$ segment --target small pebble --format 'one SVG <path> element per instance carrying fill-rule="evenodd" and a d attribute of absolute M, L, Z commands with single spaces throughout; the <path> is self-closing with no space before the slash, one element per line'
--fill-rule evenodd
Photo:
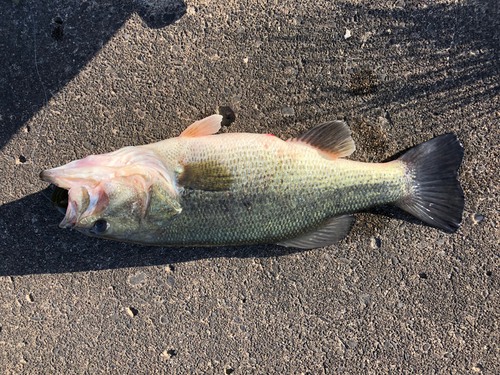
<path fill-rule="evenodd" d="M 475 214 L 473 217 L 474 222 L 477 224 L 483 221 L 484 220 L 484 216 L 480 214 Z"/>
<path fill-rule="evenodd" d="M 198 12 L 198 9 L 194 6 L 188 6 L 186 10 L 186 13 L 190 15 L 192 15 Z"/>
<path fill-rule="evenodd" d="M 87 150 L 91 150 L 95 147 L 88 141 L 84 141 L 83 144 L 83 145 Z"/>
<path fill-rule="evenodd" d="M 282 115 L 287 116 L 293 116 L 295 115 L 295 111 L 294 108 L 285 106 L 281 108 Z"/>
<path fill-rule="evenodd" d="M 371 240 L 371 247 L 374 249 L 380 248 L 381 244 L 381 242 L 380 238 L 376 237 L 372 237 Z"/>
<path fill-rule="evenodd" d="M 479 373 L 483 372 L 483 366 L 480 364 L 478 364 L 474 366 L 473 365 L 472 369 L 474 372 Z"/>
<path fill-rule="evenodd" d="M 177 355 L 177 351 L 172 349 L 163 351 L 160 356 L 167 359 L 171 359 L 173 357 Z"/>
<path fill-rule="evenodd" d="M 167 285 L 171 286 L 169 287 L 174 287 L 175 283 L 175 277 L 170 275 L 166 277 L 168 278 L 167 279 L 166 281 Z"/>
<path fill-rule="evenodd" d="M 346 258 L 340 257 L 341 258 L 337 258 L 337 262 L 345 265 L 350 265 L 351 261 L 350 260 Z"/>
<path fill-rule="evenodd" d="M 425 241 L 422 242 L 418 244 L 417 243 L 417 248 L 422 249 L 426 248 L 427 246 L 428 248 L 428 243 Z"/>
<path fill-rule="evenodd" d="M 125 309 L 126 313 L 132 318 L 136 316 L 138 314 L 138 310 L 136 308 L 132 307 L 129 307 Z"/>
<path fill-rule="evenodd" d="M 440 238 L 442 239 L 438 239 L 435 243 L 437 244 L 435 245 L 441 246 L 445 244 L 446 240 L 445 238 Z"/>
<path fill-rule="evenodd" d="M 370 295 L 368 294 L 363 294 L 359 296 L 359 301 L 363 308 L 364 307 L 368 307 L 372 304 L 372 300 Z"/>
<path fill-rule="evenodd" d="M 345 39 L 347 39 L 351 37 L 351 31 L 348 29 L 347 28 L 344 36 Z"/>
<path fill-rule="evenodd" d="M 130 276 L 129 275 L 128 281 L 130 284 L 135 286 L 138 285 L 142 283 L 147 279 L 147 275 L 143 272 L 139 272 L 135 274 Z"/>
<path fill-rule="evenodd" d="M 358 344 L 358 342 L 354 340 L 348 340 L 347 342 L 347 346 L 350 348 L 355 348 Z"/>

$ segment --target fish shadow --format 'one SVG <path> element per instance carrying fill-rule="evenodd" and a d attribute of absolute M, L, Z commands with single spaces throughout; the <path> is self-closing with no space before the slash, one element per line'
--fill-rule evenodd
<path fill-rule="evenodd" d="M 150 246 L 92 238 L 71 230 L 64 230 L 58 227 L 63 215 L 51 207 L 50 197 L 53 189 L 49 187 L 41 191 L 0 207 L 0 276 L 11 276 L 35 274 L 76 272 L 182 263 L 206 258 L 229 257 L 243 258 L 252 257 L 275 257 L 295 253 L 304 250 L 269 245 L 206 247 L 172 247 Z"/>
<path fill-rule="evenodd" d="M 276 245 L 223 246 L 219 247 L 176 247 L 150 246 L 92 238 L 71 230 L 64 230 L 58 227 L 63 215 L 51 207 L 50 198 L 53 189 L 49 187 L 39 192 L 0 206 L 0 276 L 10 276 L 91 271 L 182 263 L 202 259 L 223 257 L 230 258 L 262 258 L 284 256 L 303 251 L 302 249 L 286 248 Z M 393 206 L 382 206 L 362 212 L 398 219 L 426 226 L 421 222 Z M 374 231 L 383 224 L 375 221 Z"/>

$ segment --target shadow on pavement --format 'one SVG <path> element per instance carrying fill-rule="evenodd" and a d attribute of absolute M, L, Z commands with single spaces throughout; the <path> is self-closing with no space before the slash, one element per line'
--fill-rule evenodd
<path fill-rule="evenodd" d="M 405 50 L 397 45 L 410 44 L 408 59 L 415 59 L 422 66 L 421 73 L 413 73 L 402 82 L 381 82 L 379 91 L 367 100 L 366 106 L 379 106 L 381 102 L 398 102 L 407 106 L 401 110 L 410 111 L 413 102 L 432 94 L 429 111 L 443 112 L 468 103 L 494 98 L 500 89 L 500 30 L 492 28 L 498 9 L 496 0 L 471 3 L 467 5 L 432 5 L 422 9 L 399 8 L 389 11 L 342 4 L 342 15 L 346 18 L 371 18 L 379 30 L 391 28 L 390 32 L 373 35 L 372 54 L 385 56 L 384 65 L 389 67 L 401 58 L 393 55 Z M 184 2 L 168 3 L 171 7 L 161 13 L 153 14 L 133 3 L 124 3 L 118 6 L 109 4 L 83 3 L 77 8 L 65 5 L 63 1 L 47 1 L 40 3 L 22 2 L 18 5 L 7 1 L 0 4 L 2 40 L 0 54 L 5 57 L 0 67 L 0 115 L 0 148 L 4 145 L 23 124 L 42 108 L 46 101 L 35 66 L 34 33 L 36 35 L 39 72 L 49 99 L 75 76 L 116 32 L 133 12 L 138 12 L 151 27 L 161 27 L 169 25 L 185 13 L 186 6 Z M 151 247 L 93 239 L 57 228 L 61 215 L 51 208 L 45 196 L 51 194 L 46 190 L 0 206 L 0 275 L 15 275 L 69 272 L 176 263 L 211 257 L 264 257 L 288 254 L 296 251 L 273 246 L 256 246 L 209 248 L 173 248 Z M 322 45 L 315 46 L 317 35 L 308 35 L 309 30 L 303 29 L 296 39 L 297 45 L 296 53 L 316 61 L 305 63 L 325 65 L 325 52 Z M 436 64 L 425 56 L 440 57 L 447 62 L 440 69 L 435 69 Z M 321 91 L 326 92 L 339 89 L 326 78 Z M 407 221 L 409 216 L 391 210 L 384 212 L 388 216 L 400 215 Z M 349 42 L 356 48 L 361 41 L 353 37 Z M 387 50 L 383 52 L 374 51 L 385 43 Z M 336 64 L 336 58 L 332 49 L 330 64 Z M 434 53 L 422 52 L 429 47 Z"/>
<path fill-rule="evenodd" d="M 42 191 L 25 197 L 17 201 L 0 206 L 0 276 L 11 276 L 46 273 L 58 273 L 92 271 L 110 269 L 172 264 L 210 258 L 225 257 L 241 258 L 254 257 L 264 258 L 282 256 L 304 251 L 300 249 L 286 248 L 275 245 L 232 246 L 218 247 L 173 247 L 147 246 L 88 237 L 75 231 L 59 228 L 58 225 L 64 216 L 52 207 L 48 198 L 52 193 L 51 186 Z M 382 206 L 366 211 L 366 213 L 402 220 L 415 224 L 425 225 L 415 218 L 392 206 Z M 362 220 L 361 225 L 352 229 L 370 237 L 377 228 L 365 228 Z M 381 226 L 379 220 L 374 227 Z"/>
<path fill-rule="evenodd" d="M 60 273 L 171 264 L 201 259 L 219 257 L 235 257 L 239 258 L 280 256 L 300 251 L 299 249 L 289 249 L 273 245 L 226 247 L 202 248 L 186 248 L 145 246 L 105 240 L 88 237 L 74 231 L 61 229 L 58 225 L 63 216 L 56 210 L 51 207 L 51 202 L 46 198 L 51 196 L 52 188 L 48 187 L 41 192 L 27 196 L 17 201 L 0 206 L 0 276 L 9 276 L 44 273 Z"/>
<path fill-rule="evenodd" d="M 402 110 L 410 110 L 413 103 L 432 95 L 430 112 L 442 113 L 478 100 L 488 101 L 500 91 L 500 30 L 494 27 L 499 8 L 498 0 L 475 1 L 471 0 L 462 5 L 450 4 L 434 4 L 423 8 L 397 7 L 390 9 L 353 5 L 349 3 L 340 4 L 341 12 L 338 19 L 332 19 L 333 25 L 318 26 L 311 20 L 314 29 L 300 28 L 295 37 L 283 36 L 287 40 L 292 39 L 296 44 L 295 55 L 303 57 L 303 61 L 311 67 L 338 64 L 343 61 L 325 38 L 318 35 L 332 29 L 336 23 L 355 26 L 361 18 L 366 23 L 373 23 L 374 33 L 351 38 L 345 41 L 352 49 L 353 64 L 354 70 L 363 68 L 362 57 L 355 54 L 381 56 L 380 64 L 389 70 L 403 58 L 420 67 L 420 72 L 411 72 L 402 80 L 381 82 L 377 94 L 367 98 L 367 107 L 378 107 L 380 102 L 395 102 L 406 104 Z M 186 4 L 181 0 L 166 0 L 160 9 L 149 9 L 143 6 L 146 2 L 132 1 L 117 3 L 82 2 L 77 6 L 59 0 L 32 3 L 22 1 L 17 5 L 12 1 L 5 1 L 0 4 L 1 55 L 0 73 L 2 88 L 0 92 L 0 149 L 8 142 L 14 133 L 38 111 L 92 59 L 134 12 L 139 14 L 149 27 L 158 28 L 170 25 L 186 13 Z M 336 79 L 325 79 L 317 85 L 321 92 L 334 93 L 345 89 L 337 86 Z M 315 104 L 321 103 L 321 98 L 315 98 Z"/>
<path fill-rule="evenodd" d="M 309 70 L 321 72 L 332 66 L 352 76 L 367 71 L 373 71 L 380 79 L 377 89 L 357 103 L 354 111 L 359 111 L 360 107 L 366 110 L 379 108 L 381 104 L 401 103 L 400 111 L 410 111 L 424 100 L 429 103 L 429 112 L 438 115 L 462 108 L 469 104 L 491 100 L 500 93 L 500 31 L 496 26 L 500 5 L 497 0 L 474 1 L 470 0 L 460 4 L 430 4 L 424 7 L 414 8 L 408 5 L 392 8 L 375 6 L 354 5 L 349 2 L 341 2 L 338 18 L 333 18 L 330 24 L 316 25 L 313 18 L 301 21 L 307 25 L 295 36 L 283 36 L 282 42 L 296 42 L 295 56 L 303 56 L 302 64 Z M 333 77 L 319 81 L 318 92 L 331 94 L 338 100 L 342 100 L 342 93 L 352 93 L 352 88 Z M 342 30 L 353 29 L 353 36 L 343 41 L 343 51 L 337 51 L 339 43 L 330 43 L 319 35 L 330 32 L 342 24 Z M 331 99 L 326 94 L 318 98 L 307 99 L 302 104 L 318 105 Z M 403 61 L 405 66 L 412 66 L 412 71 L 398 72 Z"/>
<path fill-rule="evenodd" d="M 8 0 L 0 2 L 0 36 L 0 55 L 2 59 L 0 66 L 0 149 L 10 140 L 14 133 L 50 100 L 59 91 L 79 73 L 134 13 L 138 13 L 149 27 L 154 28 L 166 27 L 182 17 L 186 12 L 186 4 L 181 0 L 165 0 L 160 7 L 153 9 L 138 1 L 108 2 L 71 2 L 61 0 L 51 1 L 22 1 L 17 4 Z"/>

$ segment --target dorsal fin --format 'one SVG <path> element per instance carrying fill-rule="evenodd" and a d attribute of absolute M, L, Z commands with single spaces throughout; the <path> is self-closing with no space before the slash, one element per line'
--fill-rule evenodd
<path fill-rule="evenodd" d="M 324 152 L 330 157 L 335 158 L 349 156 L 355 151 L 355 145 L 353 140 L 351 137 L 351 132 L 347 124 L 342 121 L 335 120 L 320 124 L 296 138 L 290 140 L 288 141 L 295 142 L 304 143 L 314 147 Z"/>
<path fill-rule="evenodd" d="M 310 233 L 307 233 L 296 238 L 294 238 L 277 243 L 278 245 L 286 247 L 292 247 L 304 249 L 311 249 L 328 246 L 336 243 L 345 237 L 349 232 L 355 220 L 353 216 L 347 215 L 333 218 L 328 220 L 318 229 Z"/>
<path fill-rule="evenodd" d="M 218 115 L 212 115 L 201 120 L 197 121 L 192 124 L 181 133 L 178 137 L 189 137 L 191 138 L 205 136 L 214 134 L 218 132 L 221 126 L 221 122 L 224 116 Z"/>

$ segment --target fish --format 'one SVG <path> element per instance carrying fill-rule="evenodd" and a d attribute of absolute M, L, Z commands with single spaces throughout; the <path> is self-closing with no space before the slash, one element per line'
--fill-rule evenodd
<path fill-rule="evenodd" d="M 451 233 L 460 227 L 464 205 L 464 195 L 457 175 L 465 150 L 456 135 L 451 133 L 441 135 L 410 149 L 397 159 L 383 163 L 367 163 L 345 159 L 356 150 L 350 129 L 344 121 L 334 120 L 317 125 L 298 137 L 285 141 L 271 134 L 227 133 L 215 134 L 220 130 L 222 115 L 212 115 L 190 125 L 177 137 L 146 145 L 125 147 L 109 153 L 92 155 L 40 173 L 41 179 L 57 187 L 53 201 L 66 214 L 59 227 L 73 229 L 90 236 L 149 245 L 174 246 L 210 246 L 268 244 L 307 249 L 329 246 L 346 237 L 353 225 L 354 213 L 381 205 L 394 205 L 430 225 Z"/>

